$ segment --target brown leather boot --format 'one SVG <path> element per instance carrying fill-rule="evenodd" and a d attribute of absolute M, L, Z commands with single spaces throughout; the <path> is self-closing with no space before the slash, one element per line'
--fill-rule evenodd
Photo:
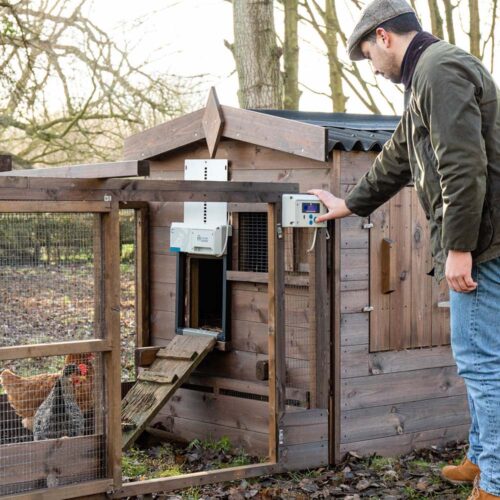
<path fill-rule="evenodd" d="M 473 463 L 465 456 L 460 465 L 456 466 L 445 466 L 442 470 L 442 477 L 453 484 L 472 484 L 477 476 L 479 475 L 480 471 L 479 467 Z"/>
<path fill-rule="evenodd" d="M 496 500 L 500 499 L 500 496 L 496 496 L 486 492 L 479 487 L 479 475 L 474 482 L 474 487 L 472 491 L 470 497 L 469 495 L 468 500 Z"/>

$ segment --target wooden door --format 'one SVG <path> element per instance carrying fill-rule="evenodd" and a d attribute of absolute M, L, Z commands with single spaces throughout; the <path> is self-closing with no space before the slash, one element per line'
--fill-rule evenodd
<path fill-rule="evenodd" d="M 435 346 L 449 344 L 449 326 L 448 289 L 445 280 L 440 285 L 428 274 L 432 267 L 428 224 L 424 213 L 418 201 L 415 190 L 411 187 L 407 187 L 372 214 L 370 221 L 373 225 L 370 235 L 370 304 L 372 308 L 370 319 L 370 348 L 372 352 Z"/>

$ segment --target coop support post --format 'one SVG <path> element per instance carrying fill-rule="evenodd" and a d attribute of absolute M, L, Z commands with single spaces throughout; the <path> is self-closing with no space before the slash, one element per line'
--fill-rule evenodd
<path fill-rule="evenodd" d="M 329 464 L 339 463 L 341 458 L 340 448 L 341 434 L 341 378 L 340 355 L 341 351 L 340 328 L 341 311 L 340 306 L 340 257 L 341 253 L 340 244 L 340 220 L 336 219 L 329 224 L 331 261 L 330 292 L 331 301 L 330 306 L 330 328 L 331 332 L 330 347 L 330 377 L 329 418 Z M 342 152 L 334 149 L 332 158 L 331 191 L 335 194 L 341 195 L 341 184 L 340 180 Z"/>
<path fill-rule="evenodd" d="M 135 210 L 136 251 L 136 260 L 135 264 L 136 270 L 136 318 L 136 335 L 138 347 L 145 347 L 150 345 L 149 300 L 149 210 L 147 205 Z"/>
<path fill-rule="evenodd" d="M 326 229 L 318 229 L 318 232 L 314 255 L 314 300 L 315 332 L 316 336 L 315 343 L 315 363 L 313 368 L 316 373 L 315 379 L 316 383 L 316 408 L 328 408 L 329 398 L 329 384 L 330 350 L 328 296 L 327 265 L 327 250 Z"/>
<path fill-rule="evenodd" d="M 317 386 L 318 382 L 317 359 L 317 350 L 318 328 L 317 316 L 314 313 L 309 315 L 309 328 L 308 335 L 309 355 L 308 386 L 310 394 L 310 408 L 319 408 L 318 403 Z M 316 285 L 318 277 L 316 271 L 317 253 L 316 249 L 318 242 L 316 241 L 314 247 L 314 251 L 309 251 L 307 257 L 309 270 L 308 303 L 309 311 L 316 312 L 317 287 Z M 316 234 L 314 229 L 306 229 L 309 237 L 315 234 L 314 238 L 317 240 L 318 232 Z"/>
<path fill-rule="evenodd" d="M 121 387 L 120 340 L 120 267 L 119 212 L 118 200 L 112 203 L 112 210 L 107 214 L 102 215 L 103 261 L 103 271 L 104 337 L 110 343 L 112 350 L 104 354 L 105 391 L 106 411 L 106 441 L 108 475 L 113 481 L 114 489 L 121 487 Z"/>
<path fill-rule="evenodd" d="M 284 240 L 281 225 L 281 200 L 274 204 L 269 204 L 268 213 L 268 268 L 269 274 L 268 291 L 269 357 L 269 408 L 270 412 L 269 425 L 269 455 L 271 462 L 279 462 L 279 432 L 278 425 L 285 408 L 285 350 L 284 317 Z"/>

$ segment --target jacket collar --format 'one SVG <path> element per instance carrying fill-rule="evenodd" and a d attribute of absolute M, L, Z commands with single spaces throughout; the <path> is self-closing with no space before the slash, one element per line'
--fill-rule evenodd
<path fill-rule="evenodd" d="M 425 31 L 420 31 L 413 39 L 408 47 L 402 62 L 401 71 L 401 81 L 405 86 L 406 90 L 410 88 L 417 63 L 424 52 L 429 46 L 441 40 L 440 39 Z"/>

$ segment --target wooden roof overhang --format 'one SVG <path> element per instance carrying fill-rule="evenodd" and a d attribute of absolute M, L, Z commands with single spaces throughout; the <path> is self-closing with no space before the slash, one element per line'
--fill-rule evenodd
<path fill-rule="evenodd" d="M 188 181 L 182 181 L 122 179 L 73 179 L 2 176 L 0 180 L 0 200 L 23 201 L 80 202 L 111 201 L 123 203 L 132 202 L 182 202 L 186 201 L 209 202 L 252 203 L 276 203 L 280 201 L 282 194 L 299 192 L 299 184 L 291 183 L 244 182 Z"/>
<path fill-rule="evenodd" d="M 220 105 L 214 89 L 211 89 L 206 107 L 134 135 L 125 139 L 124 150 L 124 158 L 128 160 L 145 160 L 158 158 L 179 148 L 206 139 L 210 155 L 214 158 L 220 138 L 226 138 L 241 141 L 299 156 L 325 162 L 328 156 L 328 146 L 327 129 L 321 126 L 309 124 L 257 112 Z"/>

